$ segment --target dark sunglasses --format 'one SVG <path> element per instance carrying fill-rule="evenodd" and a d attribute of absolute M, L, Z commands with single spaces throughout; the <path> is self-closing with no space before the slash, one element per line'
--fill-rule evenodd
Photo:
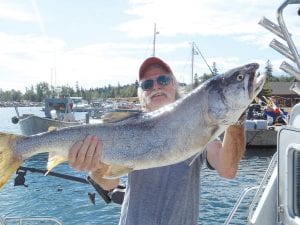
<path fill-rule="evenodd" d="M 171 76 L 169 75 L 162 75 L 158 76 L 155 80 L 151 79 L 145 80 L 142 82 L 141 81 L 140 87 L 144 90 L 152 90 L 154 86 L 154 81 L 156 80 L 157 83 L 162 86 L 166 86 L 169 85 L 172 80 Z"/>

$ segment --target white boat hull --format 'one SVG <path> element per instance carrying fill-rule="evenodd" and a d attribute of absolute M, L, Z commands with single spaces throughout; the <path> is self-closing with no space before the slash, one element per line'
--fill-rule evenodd
<path fill-rule="evenodd" d="M 253 147 L 257 146 L 262 147 L 262 146 L 269 147 L 273 147 L 277 145 L 277 129 L 265 129 L 261 130 L 246 130 L 246 143 L 247 147 Z"/>

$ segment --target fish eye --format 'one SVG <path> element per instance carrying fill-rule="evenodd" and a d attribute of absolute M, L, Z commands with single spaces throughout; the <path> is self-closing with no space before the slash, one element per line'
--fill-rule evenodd
<path fill-rule="evenodd" d="M 242 81 L 244 79 L 244 75 L 242 74 L 238 74 L 237 76 L 237 80 L 240 81 Z"/>

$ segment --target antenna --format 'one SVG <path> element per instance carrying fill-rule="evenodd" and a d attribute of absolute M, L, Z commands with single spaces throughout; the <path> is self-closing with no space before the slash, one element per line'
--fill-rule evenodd
<path fill-rule="evenodd" d="M 191 63 L 191 86 L 193 89 L 194 75 L 194 62 L 195 48 L 195 44 L 196 43 L 192 42 L 192 48 Z"/>
<path fill-rule="evenodd" d="M 195 43 L 196 51 L 197 49 L 197 54 L 201 54 L 200 55 L 205 63 L 212 74 L 213 75 L 215 75 L 211 68 L 204 57 L 197 45 Z"/>

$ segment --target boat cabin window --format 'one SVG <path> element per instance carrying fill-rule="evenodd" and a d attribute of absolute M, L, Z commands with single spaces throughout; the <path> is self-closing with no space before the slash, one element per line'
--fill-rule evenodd
<path fill-rule="evenodd" d="M 295 216 L 300 217 L 300 151 L 295 150 L 293 154 L 293 177 L 294 175 L 293 182 L 293 195 L 294 205 L 293 203 L 294 212 Z"/>
<path fill-rule="evenodd" d="M 72 112 L 73 104 L 73 103 L 70 99 L 66 98 L 47 98 L 49 99 L 45 99 L 45 117 L 49 118 L 62 120 L 65 114 L 70 113 Z"/>
<path fill-rule="evenodd" d="M 49 105 L 49 109 L 51 110 L 55 110 L 59 112 L 65 112 L 66 108 L 66 105 L 63 103 L 56 103 L 58 104 L 53 103 L 55 104 L 51 103 Z"/>

